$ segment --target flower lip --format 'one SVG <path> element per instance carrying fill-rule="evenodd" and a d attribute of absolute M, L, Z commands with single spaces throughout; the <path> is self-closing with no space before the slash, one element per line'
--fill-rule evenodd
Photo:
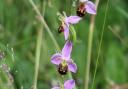
<path fill-rule="evenodd" d="M 58 29 L 58 33 L 64 32 L 66 24 L 64 20 L 62 20 L 60 25 Z"/>
<path fill-rule="evenodd" d="M 68 60 L 63 60 L 58 66 L 58 72 L 62 75 L 66 75 L 68 71 L 70 71 L 74 73 L 78 72 L 77 71 L 77 66 L 73 61 L 71 58 L 70 60 L 66 61 Z"/>
<path fill-rule="evenodd" d="M 78 16 L 83 17 L 84 16 L 86 11 L 85 8 L 85 3 L 80 3 L 78 7 L 76 12 Z"/>
<path fill-rule="evenodd" d="M 61 24 L 58 29 L 58 33 L 64 32 L 64 28 Z"/>
<path fill-rule="evenodd" d="M 59 64 L 58 68 L 58 72 L 62 75 L 66 75 L 68 71 L 68 67 L 67 63 L 65 64 L 63 64 L 63 62 Z"/>

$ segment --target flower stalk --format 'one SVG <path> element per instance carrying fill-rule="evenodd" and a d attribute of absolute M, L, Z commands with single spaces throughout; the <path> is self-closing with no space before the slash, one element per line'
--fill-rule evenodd
<path fill-rule="evenodd" d="M 36 48 L 36 52 L 35 56 L 36 54 L 35 59 L 35 71 L 34 74 L 35 72 L 34 76 L 33 87 L 33 89 L 37 89 L 37 85 L 38 75 L 39 65 L 40 61 L 41 47 L 42 42 L 43 30 L 43 26 L 41 26 L 37 32 L 37 41 Z M 45 2 L 43 6 L 44 6 L 43 16 L 44 16 L 45 10 Z"/>
<path fill-rule="evenodd" d="M 37 85 L 38 73 L 39 68 L 40 54 L 41 50 L 42 36 L 42 29 L 39 29 L 38 32 L 37 36 L 37 40 L 36 53 L 35 64 L 35 68 L 34 81 L 33 87 L 35 87 L 32 89 L 37 89 Z"/>
<path fill-rule="evenodd" d="M 90 69 L 91 57 L 92 49 L 93 35 L 94 31 L 95 19 L 95 15 L 92 15 L 91 18 L 90 26 L 89 31 L 88 43 L 87 56 L 87 60 L 85 70 L 86 68 L 85 73 L 85 81 L 84 85 L 85 83 L 84 89 L 90 89 L 88 88 L 89 86 L 89 80 L 90 76 L 89 75 Z M 99 2 L 99 1 L 100 0 L 96 0 L 96 4 L 95 2 L 96 6 L 96 10 Z"/>

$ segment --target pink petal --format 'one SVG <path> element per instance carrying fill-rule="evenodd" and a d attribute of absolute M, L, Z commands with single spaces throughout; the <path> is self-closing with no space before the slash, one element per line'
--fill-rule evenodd
<path fill-rule="evenodd" d="M 61 63 L 62 59 L 62 55 L 59 53 L 54 54 L 51 58 L 51 62 L 54 64 L 59 65 Z"/>
<path fill-rule="evenodd" d="M 68 65 L 68 70 L 74 73 L 78 72 L 77 71 L 77 65 L 75 63 L 71 62 L 69 62 Z"/>
<path fill-rule="evenodd" d="M 50 88 L 53 89 L 62 89 L 59 87 L 52 87 L 54 88 Z"/>
<path fill-rule="evenodd" d="M 64 27 L 64 34 L 65 40 L 67 40 L 69 35 L 69 28 L 66 24 Z"/>
<path fill-rule="evenodd" d="M 87 1 L 85 5 L 86 12 L 90 14 L 96 14 L 96 7 L 94 3 L 90 1 Z"/>
<path fill-rule="evenodd" d="M 68 16 L 70 17 L 66 17 L 65 22 L 67 23 L 74 24 L 78 23 L 81 19 L 81 17 L 77 16 Z"/>
<path fill-rule="evenodd" d="M 75 81 L 72 79 L 70 80 L 65 81 L 64 85 L 64 89 L 73 89 L 75 86 Z"/>
<path fill-rule="evenodd" d="M 84 3 L 85 2 L 89 0 L 80 0 L 80 2 Z"/>
<path fill-rule="evenodd" d="M 66 59 L 64 60 L 69 60 L 70 59 L 70 55 L 72 50 L 72 42 L 71 41 L 67 41 L 64 46 L 62 50 L 62 57 Z"/>

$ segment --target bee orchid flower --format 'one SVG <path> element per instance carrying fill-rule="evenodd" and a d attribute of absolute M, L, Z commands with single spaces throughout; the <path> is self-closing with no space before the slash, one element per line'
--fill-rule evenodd
<path fill-rule="evenodd" d="M 71 58 L 72 44 L 72 42 L 71 41 L 67 41 L 64 46 L 61 52 L 62 53 L 57 53 L 52 56 L 51 59 L 51 63 L 55 64 L 56 66 L 57 64 L 58 70 L 58 71 L 61 75 L 65 75 L 68 71 L 70 71 L 74 73 L 76 73 L 77 69 L 77 65 L 75 64 Z"/>
<path fill-rule="evenodd" d="M 84 16 L 86 12 L 90 14 L 94 14 L 95 16 L 96 12 L 96 7 L 94 3 L 88 0 L 80 0 L 80 2 L 79 6 L 77 10 L 77 15 L 81 17 L 83 17 Z"/>
<path fill-rule="evenodd" d="M 75 81 L 72 79 L 66 81 L 63 83 L 65 84 L 60 87 L 57 86 L 52 88 L 53 89 L 73 89 L 75 86 Z"/>
<path fill-rule="evenodd" d="M 59 33 L 64 32 L 65 41 L 66 39 L 67 41 L 69 34 L 69 28 L 70 24 L 77 24 L 81 19 L 81 17 L 77 16 L 68 16 L 70 17 L 65 17 L 63 21 L 62 21 L 60 26 L 58 30 Z"/>

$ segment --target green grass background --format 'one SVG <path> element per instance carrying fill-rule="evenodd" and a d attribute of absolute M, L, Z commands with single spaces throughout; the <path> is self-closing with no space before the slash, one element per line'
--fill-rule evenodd
<path fill-rule="evenodd" d="M 0 66 L 0 89 L 31 89 L 33 84 L 34 72 L 35 57 L 36 47 L 37 33 L 39 29 L 42 29 L 43 31 L 40 62 L 39 69 L 38 81 L 37 85 L 38 89 L 50 89 L 54 83 L 56 83 L 59 76 L 56 73 L 56 69 L 54 65 L 50 63 L 50 58 L 54 53 L 58 51 L 55 47 L 49 35 L 46 30 L 37 18 L 37 14 L 36 14 L 28 0 L 0 0 L 0 52 L 4 52 L 5 56 L 3 60 L 0 60 L 0 65 L 5 64 L 10 68 L 9 74 L 7 73 Z M 106 22 L 101 51 L 96 75 L 96 79 L 94 85 L 94 89 L 104 89 L 108 86 L 113 82 L 120 85 L 127 84 L 128 82 L 128 8 L 128 0 L 110 0 L 109 5 Z M 90 14 L 86 14 L 83 19 L 80 23 L 74 26 L 77 34 L 77 42 L 73 46 L 72 58 L 77 64 L 78 68 L 78 72 L 75 74 L 73 74 L 73 78 L 77 81 L 76 82 L 78 89 L 83 89 L 84 85 L 84 81 L 87 53 L 88 36 L 90 21 Z M 58 28 L 60 23 L 57 16 L 57 12 L 61 12 L 65 11 L 69 17 L 69 15 L 75 15 L 76 7 L 73 7 L 72 4 L 74 0 L 34 0 L 34 1 L 42 14 L 44 7 L 45 2 L 45 9 L 44 18 L 56 39 L 61 49 L 65 43 L 64 39 L 63 34 L 58 34 Z M 100 0 L 98 8 L 96 17 L 94 33 L 91 62 L 90 77 L 89 86 L 93 85 L 92 84 L 93 76 L 96 64 L 96 60 L 98 53 L 99 43 L 104 19 L 107 0 Z M 13 83 L 10 77 L 11 75 L 13 78 Z M 113 30 L 116 34 L 112 33 Z M 112 27 L 111 31 L 109 27 Z"/>

